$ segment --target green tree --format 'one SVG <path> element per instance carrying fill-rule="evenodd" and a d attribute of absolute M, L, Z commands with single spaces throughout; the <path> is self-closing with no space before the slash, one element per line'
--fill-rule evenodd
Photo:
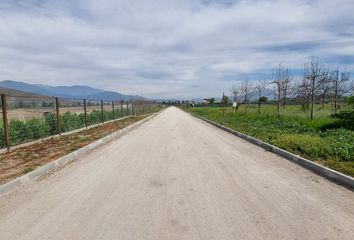
<path fill-rule="evenodd" d="M 18 108 L 23 108 L 24 104 L 23 101 L 19 101 L 18 104 Z"/>
<path fill-rule="evenodd" d="M 205 98 L 207 99 L 203 99 L 209 102 L 211 104 L 213 104 L 215 102 L 215 98 Z"/>
<path fill-rule="evenodd" d="M 263 96 L 259 98 L 258 101 L 258 113 L 261 113 L 261 105 L 267 102 L 268 100 L 268 98 L 264 96 Z"/>
<path fill-rule="evenodd" d="M 354 108 L 354 96 L 351 96 L 347 98 L 346 101 L 346 102 Z"/>
<path fill-rule="evenodd" d="M 223 96 L 221 102 L 221 103 L 226 104 L 228 103 L 228 96 L 224 95 Z"/>
<path fill-rule="evenodd" d="M 45 101 L 42 102 L 42 107 L 45 108 L 49 107 L 48 106 L 48 103 Z"/>
<path fill-rule="evenodd" d="M 345 99 L 348 105 L 352 106 L 352 110 L 342 111 L 338 112 L 340 113 L 332 114 L 331 117 L 338 119 L 339 122 L 338 123 L 336 123 L 343 127 L 351 129 L 354 129 L 354 96 L 352 96 Z"/>

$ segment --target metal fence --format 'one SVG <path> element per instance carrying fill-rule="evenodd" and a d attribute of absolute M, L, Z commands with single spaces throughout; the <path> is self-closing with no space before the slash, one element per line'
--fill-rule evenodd
<path fill-rule="evenodd" d="M 13 146 L 35 140 L 83 128 L 87 128 L 92 125 L 99 124 L 127 116 L 144 114 L 154 110 L 158 104 L 146 100 L 116 101 L 99 100 L 83 99 L 72 99 L 52 97 L 39 97 L 17 96 L 12 96 L 1 94 L 0 109 L 0 149 L 5 148 L 8 150 Z"/>

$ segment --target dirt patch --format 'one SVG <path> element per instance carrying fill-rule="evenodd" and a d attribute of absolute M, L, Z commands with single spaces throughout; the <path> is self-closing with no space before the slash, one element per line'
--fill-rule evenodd
<path fill-rule="evenodd" d="M 28 146 L 21 147 L 8 153 L 0 154 L 0 184 L 5 183 L 19 176 L 23 175 L 59 158 L 83 147 L 99 139 L 136 122 L 147 116 L 134 116 L 122 120 L 104 124 L 90 129 L 68 135 L 62 136 L 55 138 L 51 138 L 42 142 Z"/>

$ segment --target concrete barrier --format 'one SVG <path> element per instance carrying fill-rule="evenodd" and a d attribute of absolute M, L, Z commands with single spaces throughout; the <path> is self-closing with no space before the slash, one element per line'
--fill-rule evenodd
<path fill-rule="evenodd" d="M 26 174 L 8 182 L 0 186 L 0 196 L 8 192 L 14 188 L 24 184 L 25 183 L 33 180 L 51 171 L 63 166 L 68 163 L 75 160 L 83 154 L 117 138 L 134 129 L 139 126 L 143 123 L 147 121 L 156 116 L 160 112 L 158 112 L 126 127 L 111 134 L 88 145 L 75 151 L 47 164 L 36 169 Z"/>
<path fill-rule="evenodd" d="M 331 169 L 299 156 L 257 139 L 224 126 L 202 117 L 195 114 L 190 114 L 193 116 L 200 119 L 221 129 L 232 134 L 241 138 L 249 142 L 259 146 L 266 150 L 274 153 L 307 169 L 340 185 L 344 186 L 353 191 L 354 191 L 354 178 L 341 173 L 337 171 Z"/>

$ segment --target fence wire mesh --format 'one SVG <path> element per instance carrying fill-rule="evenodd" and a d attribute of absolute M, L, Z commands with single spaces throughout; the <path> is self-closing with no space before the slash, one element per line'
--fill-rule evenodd
<path fill-rule="evenodd" d="M 64 99 L 60 98 L 58 100 L 60 120 L 60 131 L 63 132 L 67 132 L 85 127 L 84 114 L 84 101 L 82 100 L 68 99 Z"/>
<path fill-rule="evenodd" d="M 157 110 L 158 106 L 156 103 L 140 100 L 135 101 L 137 102 L 119 101 L 94 100 L 86 99 L 73 99 L 49 97 L 7 96 L 4 95 L 4 101 L 0 101 L 0 148 L 4 148 L 47 137 L 91 126 L 131 115 L 139 115 L 148 113 Z M 3 117 L 3 102 L 5 102 L 5 107 L 7 122 Z M 9 133 L 8 143 L 5 136 L 6 128 Z M 5 126 L 5 121 L 7 124 L 7 128 Z"/>
<path fill-rule="evenodd" d="M 55 115 L 53 115 L 55 108 L 54 98 L 14 96 L 6 96 L 6 106 L 8 123 L 9 131 L 9 139 L 11 145 L 15 145 L 33 140 L 49 136 L 56 133 L 55 129 L 56 121 Z"/>

